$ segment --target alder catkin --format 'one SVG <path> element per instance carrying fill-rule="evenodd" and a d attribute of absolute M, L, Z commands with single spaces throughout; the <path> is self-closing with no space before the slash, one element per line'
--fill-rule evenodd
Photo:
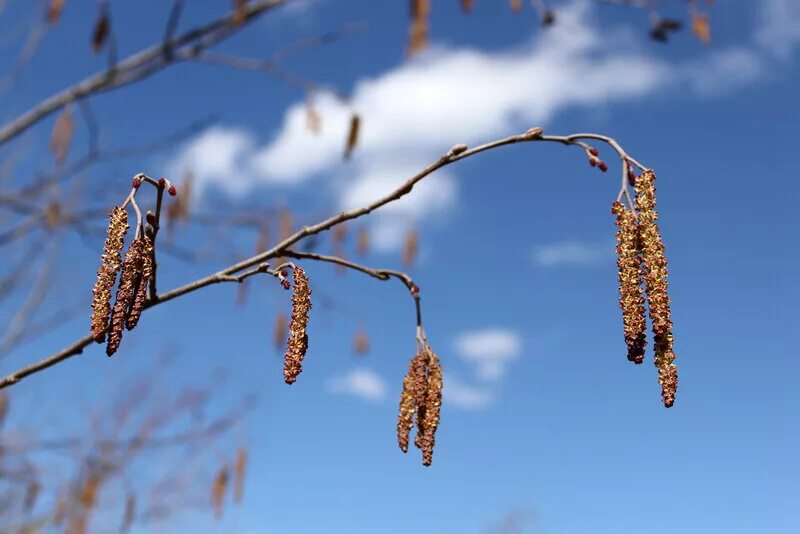
<path fill-rule="evenodd" d="M 423 465 L 430 466 L 432 462 L 433 451 L 435 443 L 435 434 L 438 428 L 442 396 L 443 384 L 442 369 L 438 358 L 429 347 L 427 348 L 428 366 L 427 381 L 427 385 L 424 404 L 425 408 L 424 415 L 424 426 L 420 446 L 423 457 Z"/>
<path fill-rule="evenodd" d="M 211 500 L 216 519 L 221 519 L 224 509 L 224 501 L 229 481 L 229 476 L 228 467 L 223 465 L 218 472 L 214 480 L 211 493 Z"/>
<path fill-rule="evenodd" d="M 640 365 L 643 361 L 646 345 L 646 315 L 641 285 L 641 259 L 637 224 L 635 214 L 622 203 L 618 201 L 612 204 L 612 213 L 616 215 L 616 224 L 618 229 L 616 235 L 617 244 L 616 248 L 619 285 L 619 304 L 622 311 L 624 328 L 624 335 L 627 347 L 628 360 Z"/>
<path fill-rule="evenodd" d="M 404 379 L 401 396 L 397 427 L 398 444 L 403 452 L 407 452 L 409 444 L 409 437 L 410 431 L 416 421 L 416 433 L 414 444 L 421 450 L 423 458 L 423 465 L 431 466 L 436 432 L 438 427 L 443 388 L 442 369 L 438 358 L 426 344 L 412 359 L 407 373 Z"/>
<path fill-rule="evenodd" d="M 418 408 L 424 403 L 426 388 L 426 357 L 421 351 L 411 359 L 408 371 L 404 378 L 400 400 L 397 430 L 398 444 L 404 453 L 408 451 L 410 431 L 414 424 L 414 418 Z"/>
<path fill-rule="evenodd" d="M 296 381 L 297 377 L 302 371 L 302 363 L 308 347 L 307 325 L 311 306 L 311 293 L 307 276 L 302 268 L 295 266 L 293 269 L 294 291 L 292 298 L 293 303 L 291 320 L 289 326 L 289 334 L 287 350 L 284 361 L 284 379 L 287 384 L 291 384 Z"/>
<path fill-rule="evenodd" d="M 113 355 L 119 347 L 127 318 L 135 296 L 137 282 L 141 274 L 143 255 L 142 239 L 136 239 L 130 245 L 124 259 L 114 306 L 111 317 L 111 325 L 107 341 L 106 352 L 108 356 Z"/>
<path fill-rule="evenodd" d="M 668 273 L 665 249 L 657 222 L 655 176 L 652 170 L 647 170 L 637 177 L 635 185 L 636 197 L 635 203 L 638 214 L 639 237 L 641 244 L 646 293 L 654 338 L 654 363 L 658 369 L 663 401 L 665 407 L 671 407 L 674 403 L 678 380 L 676 367 L 673 363 L 675 356 L 673 345 L 672 323 L 667 279 Z"/>
<path fill-rule="evenodd" d="M 105 331 L 108 326 L 111 313 L 111 292 L 122 264 L 121 252 L 124 242 L 124 237 L 129 228 L 127 221 L 127 211 L 116 205 L 112 210 L 109 219 L 109 224 L 101 260 L 93 290 L 91 334 L 97 343 L 105 341 Z"/>
<path fill-rule="evenodd" d="M 126 327 L 129 331 L 135 328 L 141 316 L 147 298 L 148 286 L 153 274 L 153 255 L 154 251 L 153 244 L 149 237 L 146 236 L 136 241 L 141 241 L 141 267 L 132 304 L 128 315 L 126 319 Z"/>
<path fill-rule="evenodd" d="M 244 480 L 247 462 L 247 453 L 244 448 L 240 448 L 237 452 L 234 469 L 234 502 L 239 503 L 241 502 L 243 496 L 244 484 Z"/>

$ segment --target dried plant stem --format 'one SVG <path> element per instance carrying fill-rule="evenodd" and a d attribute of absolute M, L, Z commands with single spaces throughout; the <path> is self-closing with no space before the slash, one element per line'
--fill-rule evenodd
<path fill-rule="evenodd" d="M 293 245 L 306 238 L 328 230 L 341 223 L 359 218 L 403 197 L 411 192 L 416 184 L 437 170 L 459 161 L 496 148 L 521 143 L 548 142 L 585 147 L 585 140 L 594 140 L 607 144 L 616 152 L 622 162 L 628 162 L 644 170 L 643 165 L 631 158 L 613 138 L 595 133 L 581 133 L 564 136 L 542 135 L 541 129 L 534 128 L 524 133 L 496 140 L 470 149 L 465 145 L 456 145 L 442 156 L 387 195 L 359 208 L 342 212 L 311 226 L 306 226 L 278 243 L 272 248 L 227 267 L 221 270 L 159 295 L 150 296 L 144 307 L 145 310 L 211 285 L 229 281 L 239 273 L 275 258 L 287 255 Z M 0 389 L 7 387 L 26 377 L 39 372 L 65 360 L 82 353 L 85 348 L 93 342 L 92 336 L 87 335 L 55 354 L 20 369 L 0 379 Z M 251 5 L 273 5 L 272 2 L 258 2 Z M 343 259 L 340 264 L 346 267 L 354 268 Z M 323 261 L 327 260 L 310 256 L 306 259 Z M 356 269 L 369 274 L 368 270 Z"/>

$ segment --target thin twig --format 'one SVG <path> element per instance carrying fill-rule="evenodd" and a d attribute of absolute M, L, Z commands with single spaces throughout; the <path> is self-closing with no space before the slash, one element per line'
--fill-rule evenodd
<path fill-rule="evenodd" d="M 144 305 L 147 309 L 193 292 L 208 286 L 230 281 L 243 271 L 264 263 L 273 258 L 285 256 L 292 246 L 305 238 L 328 230 L 337 225 L 366 215 L 409 194 L 417 183 L 437 170 L 454 163 L 492 149 L 508 145 L 531 142 L 551 142 L 582 147 L 581 140 L 590 139 L 605 143 L 615 150 L 622 162 L 627 161 L 643 169 L 642 164 L 630 157 L 612 137 L 591 133 L 581 133 L 564 136 L 555 136 L 543 135 L 541 128 L 533 128 L 524 133 L 493 141 L 470 149 L 465 145 L 456 145 L 437 160 L 415 175 L 389 194 L 363 207 L 339 213 L 313 226 L 306 226 L 269 249 L 221 270 L 157 296 L 155 300 L 151 299 Z M 39 372 L 80 353 L 95 340 L 88 334 L 64 349 L 46 358 L 15 371 L 0 380 L 0 390 L 26 377 Z M 421 323 L 417 331 L 422 335 Z"/>
<path fill-rule="evenodd" d="M 234 22 L 235 12 L 230 12 L 222 17 L 185 33 L 165 43 L 156 44 L 131 55 L 116 64 L 112 70 L 107 69 L 90 76 L 42 101 L 0 129 L 0 145 L 16 137 L 32 126 L 69 103 L 92 94 L 125 86 L 147 77 L 177 60 L 191 58 L 228 37 L 240 29 Z M 242 8 L 242 23 L 246 24 L 268 10 L 289 3 L 290 0 L 254 0 Z M 173 50 L 172 54 L 164 55 L 167 49 Z"/>

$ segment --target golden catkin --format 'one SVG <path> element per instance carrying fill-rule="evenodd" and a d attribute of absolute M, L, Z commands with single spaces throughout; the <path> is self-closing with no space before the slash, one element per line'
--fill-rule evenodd
<path fill-rule="evenodd" d="M 234 469 L 234 502 L 239 503 L 242 501 L 244 486 L 244 481 L 247 463 L 247 453 L 244 448 L 240 448 L 237 452 Z"/>
<path fill-rule="evenodd" d="M 624 334 L 628 352 L 628 360 L 638 364 L 643 362 L 646 345 L 646 317 L 641 285 L 641 259 L 639 245 L 638 229 L 635 214 L 622 203 L 618 201 L 612 204 L 612 212 L 616 217 L 616 224 L 618 229 L 616 234 L 617 244 L 616 248 L 619 285 L 619 304 L 623 314 Z"/>
<path fill-rule="evenodd" d="M 428 364 L 427 385 L 424 404 L 425 408 L 424 415 L 424 424 L 421 442 L 419 446 L 422 451 L 423 459 L 423 465 L 430 466 L 432 462 L 433 451 L 435 443 L 435 434 L 439 425 L 439 420 L 442 398 L 443 382 L 442 369 L 438 357 L 427 347 Z"/>
<path fill-rule="evenodd" d="M 229 474 L 227 466 L 222 466 L 215 477 L 211 492 L 211 501 L 214 508 L 215 516 L 217 519 L 221 519 L 224 509 L 224 501 L 229 481 Z"/>
<path fill-rule="evenodd" d="M 291 320 L 289 326 L 289 334 L 287 350 L 284 361 L 284 379 L 287 384 L 291 384 L 296 381 L 297 377 L 302 371 L 302 363 L 308 347 L 307 325 L 311 306 L 311 293 L 307 276 L 302 268 L 295 266 L 293 269 L 294 291 L 292 298 L 293 303 Z"/>
<path fill-rule="evenodd" d="M 418 408 L 424 403 L 426 388 L 426 358 L 422 350 L 411 359 L 408 371 L 404 378 L 400 401 L 397 429 L 398 444 L 403 452 L 407 452 L 409 444 L 409 437 L 410 431 L 414 424 L 414 418 Z"/>
<path fill-rule="evenodd" d="M 435 434 L 438 427 L 443 388 L 442 369 L 438 358 L 426 344 L 412 359 L 403 383 L 397 427 L 398 442 L 402 452 L 407 452 L 409 444 L 409 433 L 415 422 L 417 429 L 414 444 L 422 451 L 423 465 L 427 466 L 431 465 L 435 439 Z"/>
<path fill-rule="evenodd" d="M 635 202 L 638 213 L 638 223 L 648 304 L 654 338 L 655 365 L 658 369 L 663 401 L 665 407 L 671 407 L 674 403 L 677 386 L 677 369 L 673 362 L 675 356 L 673 345 L 672 323 L 667 279 L 668 273 L 665 249 L 657 222 L 655 176 L 651 170 L 647 170 L 638 177 L 635 184 L 636 198 Z"/>
<path fill-rule="evenodd" d="M 124 259 L 111 320 L 111 326 L 108 337 L 106 352 L 109 357 L 117 351 L 121 341 L 124 327 L 135 296 L 137 282 L 140 276 L 144 254 L 142 240 L 136 239 L 131 244 Z"/>
<path fill-rule="evenodd" d="M 350 127 L 349 128 L 344 155 L 344 159 L 346 160 L 350 158 L 358 143 L 360 134 L 361 120 L 360 116 L 354 113 L 351 117 Z"/>
<path fill-rule="evenodd" d="M 430 9 L 430 4 L 429 0 L 411 0 L 411 24 L 407 54 L 410 57 L 417 53 L 426 47 L 428 40 L 429 27 L 428 26 L 428 20 Z"/>
<path fill-rule="evenodd" d="M 101 264 L 97 273 L 97 278 L 93 288 L 91 334 L 97 343 L 105 341 L 105 331 L 108 326 L 111 313 L 111 291 L 116 280 L 116 276 L 122 264 L 121 252 L 124 242 L 124 237 L 129 228 L 127 214 L 127 210 L 115 205 L 109 217 L 109 225 L 101 259 Z"/>
<path fill-rule="evenodd" d="M 153 257 L 154 249 L 153 244 L 149 237 L 146 236 L 140 239 L 141 243 L 141 264 L 140 275 L 137 282 L 133 302 L 126 320 L 126 328 L 131 331 L 136 327 L 143 311 L 147 296 L 149 282 L 153 275 Z"/>

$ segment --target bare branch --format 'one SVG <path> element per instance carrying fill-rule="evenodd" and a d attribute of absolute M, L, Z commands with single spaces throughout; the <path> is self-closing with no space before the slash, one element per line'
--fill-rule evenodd
<path fill-rule="evenodd" d="M 157 296 L 144 304 L 146 309 L 188 294 L 208 286 L 231 281 L 238 281 L 237 274 L 277 257 L 287 256 L 293 245 L 306 238 L 328 230 L 341 223 L 361 217 L 405 196 L 411 192 L 416 184 L 437 170 L 441 168 L 483 152 L 508 145 L 532 142 L 550 142 L 581 147 L 591 158 L 596 151 L 586 143 L 586 140 L 595 140 L 606 144 L 614 150 L 624 165 L 631 164 L 645 170 L 643 165 L 629 156 L 614 138 L 594 133 L 579 133 L 566 136 L 555 136 L 543 135 L 541 128 L 533 128 L 524 133 L 504 138 L 469 149 L 466 145 L 456 145 L 436 161 L 428 166 L 389 194 L 363 207 L 340 213 L 312 226 L 306 226 L 269 249 L 214 273 Z M 30 375 L 34 374 L 79 354 L 95 340 L 88 334 L 64 349 L 42 360 L 15 371 L 0 380 L 0 389 L 7 387 Z M 627 181 L 623 178 L 620 195 L 627 190 Z M 260 272 L 257 267 L 252 273 Z"/>
<path fill-rule="evenodd" d="M 44 100 L 17 118 L 0 128 L 0 145 L 14 138 L 38 122 L 71 102 L 95 93 L 106 91 L 134 83 L 155 73 L 176 60 L 183 60 L 192 58 L 236 32 L 241 27 L 234 22 L 235 12 L 230 12 L 224 16 L 166 42 L 151 46 L 134 54 L 115 64 L 113 68 L 95 74 L 67 88 Z M 247 4 L 241 11 L 242 23 L 248 23 L 266 11 L 285 4 L 291 0 L 257 0 Z"/>

